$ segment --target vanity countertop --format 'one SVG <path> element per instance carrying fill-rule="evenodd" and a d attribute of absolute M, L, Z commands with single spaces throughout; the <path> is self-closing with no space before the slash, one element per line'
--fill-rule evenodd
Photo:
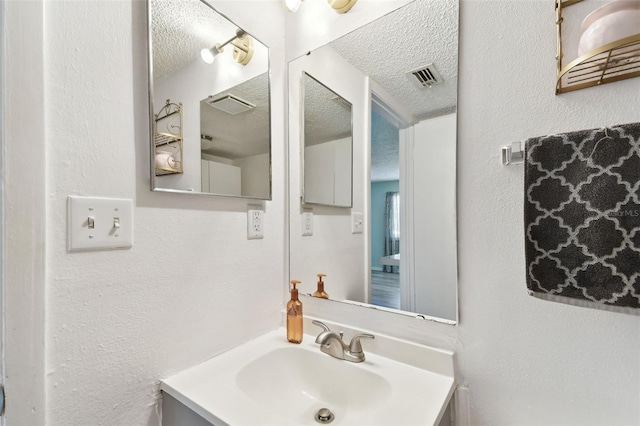
<path fill-rule="evenodd" d="M 302 343 L 298 345 L 287 342 L 285 328 L 279 328 L 161 381 L 161 389 L 214 425 L 317 425 L 313 417 L 320 408 L 328 408 L 336 414 L 332 425 L 379 425 L 438 424 L 455 389 L 452 352 L 414 344 L 382 336 L 370 341 L 362 341 L 367 360 L 361 363 L 353 363 L 336 359 L 321 353 L 313 335 L 305 334 Z M 396 353 L 403 362 L 393 359 Z"/>

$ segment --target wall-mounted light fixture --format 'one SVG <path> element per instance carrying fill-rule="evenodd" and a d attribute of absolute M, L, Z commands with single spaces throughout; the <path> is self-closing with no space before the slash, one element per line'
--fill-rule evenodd
<path fill-rule="evenodd" d="M 357 2 L 357 0 L 327 0 L 330 6 L 338 13 L 343 14 L 348 12 Z M 304 0 L 283 0 L 283 4 L 290 12 L 295 13 L 299 8 Z"/>
<path fill-rule="evenodd" d="M 248 64 L 252 58 L 254 52 L 252 39 L 244 30 L 238 29 L 235 36 L 221 44 L 216 44 L 209 49 L 205 48 L 201 50 L 201 57 L 203 61 L 209 64 L 213 63 L 217 55 L 223 52 L 223 47 L 230 43 L 234 46 L 233 57 L 236 62 L 244 65 Z"/>

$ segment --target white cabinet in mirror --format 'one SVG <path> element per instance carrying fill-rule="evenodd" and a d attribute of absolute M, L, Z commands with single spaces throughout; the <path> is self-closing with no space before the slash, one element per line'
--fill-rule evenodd
<path fill-rule="evenodd" d="M 415 0 L 289 63 L 290 271 L 291 278 L 301 280 L 301 294 L 315 292 L 316 273 L 326 273 L 325 289 L 333 302 L 344 302 L 365 308 L 372 308 L 433 319 L 450 324 L 457 323 L 456 154 L 458 31 L 458 0 Z M 310 209 L 300 202 L 299 194 L 310 185 L 306 164 L 308 147 L 297 142 L 307 138 L 307 129 L 323 122 L 308 123 L 306 112 L 308 102 L 306 93 L 302 100 L 298 88 L 307 85 L 308 74 L 352 102 L 352 162 L 349 166 L 353 189 L 351 210 L 325 206 L 313 206 L 313 236 L 301 236 L 302 212 Z M 351 212 L 365 212 L 365 234 L 352 234 Z M 318 173 L 317 185 L 324 184 L 322 173 Z M 326 152 L 314 152 L 314 157 L 328 156 Z"/>
<path fill-rule="evenodd" d="M 271 199 L 271 148 L 269 77 L 269 49 L 246 30 L 239 27 L 201 0 L 148 0 L 149 77 L 151 145 L 151 189 L 155 191 L 184 192 L 261 199 Z M 181 118 L 178 129 L 176 120 L 159 127 L 158 115 L 168 102 L 180 108 Z M 168 143 L 163 137 L 165 133 L 175 137 Z"/>

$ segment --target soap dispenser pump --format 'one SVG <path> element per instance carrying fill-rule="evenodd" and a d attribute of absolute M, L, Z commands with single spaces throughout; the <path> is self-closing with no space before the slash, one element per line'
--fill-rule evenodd
<path fill-rule="evenodd" d="M 324 291 L 324 286 L 323 277 L 327 277 L 325 276 L 327 275 L 319 273 L 321 274 L 317 274 L 319 280 L 317 283 L 317 291 L 313 293 L 313 297 L 316 297 L 325 299 L 329 299 L 329 295 Z"/>
<path fill-rule="evenodd" d="M 292 343 L 302 343 L 303 326 L 302 305 L 298 297 L 298 291 L 295 285 L 300 284 L 300 281 L 295 280 L 291 280 L 291 284 L 293 287 L 291 290 L 291 298 L 287 304 L 286 308 L 287 312 L 287 320 L 286 324 L 287 328 L 287 340 Z"/>

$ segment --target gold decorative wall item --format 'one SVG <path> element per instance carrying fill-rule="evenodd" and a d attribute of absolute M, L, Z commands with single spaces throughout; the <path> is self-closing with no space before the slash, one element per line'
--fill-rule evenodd
<path fill-rule="evenodd" d="M 172 103 L 168 98 L 165 105 L 157 114 L 154 114 L 154 159 L 155 175 L 158 176 L 183 173 L 183 165 L 182 161 L 183 153 L 182 120 L 182 103 Z"/>
<path fill-rule="evenodd" d="M 582 28 L 586 31 L 581 41 L 581 53 L 579 57 L 567 64 L 563 64 L 564 55 L 562 37 L 563 9 L 582 1 L 583 0 L 556 0 L 557 50 L 557 73 L 556 94 L 568 92 L 640 76 L 640 32 L 611 41 L 604 33 L 606 29 L 603 25 L 622 27 L 621 22 L 636 19 L 637 2 L 612 2 L 597 10 L 586 18 L 582 27 L 594 25 L 601 28 Z M 587 52 L 582 52 L 586 46 L 592 47 L 597 44 L 590 43 L 586 36 L 593 37 L 588 31 L 594 31 L 602 33 L 597 35 L 605 44 Z M 611 22 L 604 22 L 596 22 L 603 19 Z"/>

